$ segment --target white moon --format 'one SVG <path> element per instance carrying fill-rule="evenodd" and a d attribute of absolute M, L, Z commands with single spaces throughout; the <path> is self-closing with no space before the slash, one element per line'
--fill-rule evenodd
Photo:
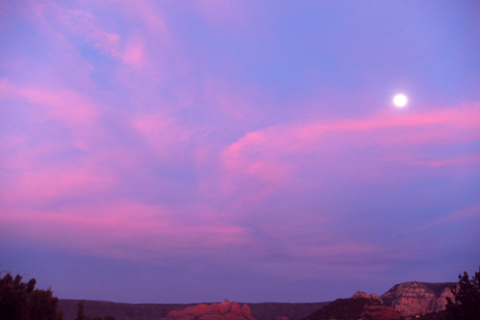
<path fill-rule="evenodd" d="M 407 105 L 408 101 L 408 99 L 406 95 L 402 94 L 398 94 L 393 97 L 393 102 L 398 108 L 402 108 Z"/>

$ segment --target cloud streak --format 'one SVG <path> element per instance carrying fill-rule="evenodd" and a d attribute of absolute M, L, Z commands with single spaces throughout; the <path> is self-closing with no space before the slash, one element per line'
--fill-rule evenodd
<path fill-rule="evenodd" d="M 227 169 L 244 177 L 251 176 L 260 180 L 280 180 L 308 167 L 312 172 L 326 170 L 352 170 L 361 174 L 364 169 L 376 170 L 386 165 L 403 166 L 429 165 L 434 167 L 442 164 L 459 165 L 477 162 L 476 148 L 459 160 L 455 154 L 453 159 L 444 159 L 445 155 L 437 155 L 437 150 L 447 149 L 452 145 L 478 141 L 480 134 L 477 124 L 479 120 L 480 108 L 476 105 L 423 113 L 374 115 L 368 118 L 322 121 L 315 121 L 308 123 L 290 123 L 274 126 L 258 131 L 248 133 L 242 138 L 225 149 L 222 154 L 222 161 Z M 428 146 L 431 153 L 426 152 L 422 147 Z"/>

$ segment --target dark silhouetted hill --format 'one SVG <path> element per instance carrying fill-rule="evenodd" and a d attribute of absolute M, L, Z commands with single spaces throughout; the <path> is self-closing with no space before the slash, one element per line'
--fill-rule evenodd
<path fill-rule="evenodd" d="M 371 298 L 361 298 L 338 299 L 323 308 L 302 319 L 305 320 L 327 320 L 331 319 L 346 320 L 355 320 L 359 319 L 368 320 L 399 320 L 404 318 L 399 312 L 392 308 L 387 306 L 381 301 L 379 299 Z"/>
<path fill-rule="evenodd" d="M 85 300 L 84 305 L 84 313 L 87 315 L 94 316 L 99 315 L 103 317 L 109 315 L 113 316 L 117 320 L 157 320 L 166 316 L 171 310 L 180 310 L 190 306 L 194 306 L 196 304 L 137 304 L 119 303 L 100 301 Z M 59 299 L 59 308 L 63 311 L 65 320 L 73 320 L 76 316 L 79 300 Z"/>
<path fill-rule="evenodd" d="M 251 309 L 252 317 L 258 320 L 299 320 L 316 311 L 324 307 L 331 302 L 318 302 L 316 303 L 250 303 L 248 304 Z"/>

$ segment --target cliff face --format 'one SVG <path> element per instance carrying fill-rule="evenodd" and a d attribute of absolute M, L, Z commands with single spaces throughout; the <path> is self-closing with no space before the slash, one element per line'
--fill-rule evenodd
<path fill-rule="evenodd" d="M 422 315 L 433 312 L 444 310 L 447 302 L 446 297 L 454 298 L 450 291 L 450 286 L 454 285 L 454 283 L 433 283 L 411 282 L 406 283 L 398 284 L 382 295 L 381 298 L 385 303 L 387 305 L 395 309 L 404 315 L 409 316 L 418 314 Z"/>
<path fill-rule="evenodd" d="M 227 300 L 225 300 L 221 303 L 213 304 L 209 305 L 205 304 L 201 304 L 180 310 L 174 310 L 167 314 L 168 315 L 161 320 L 225 320 L 254 320 L 251 315 L 251 311 L 247 304 L 241 306 L 235 302 L 231 303 Z"/>

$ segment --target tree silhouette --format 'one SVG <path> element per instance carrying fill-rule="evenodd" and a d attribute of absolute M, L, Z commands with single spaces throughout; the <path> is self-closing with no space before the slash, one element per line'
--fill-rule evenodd
<path fill-rule="evenodd" d="M 77 314 L 76 318 L 73 320 L 86 320 L 87 318 L 84 314 L 84 301 L 79 301 L 78 305 Z"/>
<path fill-rule="evenodd" d="M 470 280 L 468 273 L 465 271 L 462 277 L 461 273 L 458 277 L 460 282 L 456 285 L 451 287 L 451 291 L 455 298 L 454 301 L 448 297 L 446 308 L 448 320 L 480 320 L 480 266 L 479 268 L 479 272 L 476 272 Z"/>
<path fill-rule="evenodd" d="M 52 292 L 50 289 L 46 290 L 35 289 L 36 280 L 32 278 L 28 283 L 22 282 L 22 277 L 18 274 L 14 279 L 9 272 L 2 278 L 0 274 L 0 320 L 62 320 L 63 316 L 61 311 L 57 310 L 58 304 L 58 299 L 52 296 Z"/>
<path fill-rule="evenodd" d="M 22 282 L 22 277 L 18 274 L 14 279 L 9 272 L 2 278 L 0 272 L 0 320 L 63 320 L 63 313 L 58 307 L 58 299 L 52 295 L 51 289 L 45 290 L 35 289 L 36 280 L 32 278 L 28 283 Z M 78 306 L 77 315 L 74 320 L 116 320 L 113 316 L 106 316 L 102 319 L 100 316 L 92 317 L 84 315 L 84 301 L 80 301 Z"/>
<path fill-rule="evenodd" d="M 112 316 L 107 315 L 102 319 L 102 317 L 98 315 L 94 317 L 86 316 L 84 313 L 84 300 L 80 301 L 79 301 L 78 305 L 77 314 L 76 318 L 74 320 L 114 320 L 116 319 Z"/>

